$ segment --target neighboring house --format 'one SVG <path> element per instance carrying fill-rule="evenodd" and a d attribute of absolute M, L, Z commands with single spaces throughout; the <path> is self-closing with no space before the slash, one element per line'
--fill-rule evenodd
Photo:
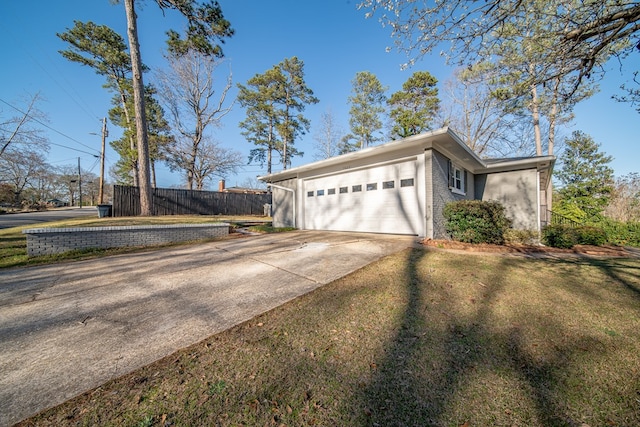
<path fill-rule="evenodd" d="M 273 191 L 273 222 L 275 227 L 292 226 L 303 229 L 370 232 L 414 235 L 430 238 L 445 238 L 445 221 L 442 211 L 447 202 L 463 199 L 497 200 L 505 206 L 507 214 L 513 221 L 514 228 L 539 231 L 547 215 L 546 192 L 549 188 L 555 156 L 483 160 L 471 151 L 453 131 L 447 128 L 441 129 L 286 170 L 259 178 L 269 184 Z"/>
<path fill-rule="evenodd" d="M 226 187 L 225 180 L 220 180 L 219 183 L 218 191 L 227 193 L 246 194 L 267 194 L 269 190 L 263 189 L 252 188 L 242 187 Z"/>

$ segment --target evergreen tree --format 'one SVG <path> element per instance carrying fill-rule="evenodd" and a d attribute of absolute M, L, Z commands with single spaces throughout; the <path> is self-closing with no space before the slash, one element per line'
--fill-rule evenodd
<path fill-rule="evenodd" d="M 246 86 L 239 84 L 239 92 L 238 99 L 242 106 L 246 108 L 247 118 L 239 124 L 245 130 L 241 133 L 249 140 L 259 147 L 250 151 L 249 161 L 257 160 L 262 164 L 267 163 L 267 174 L 272 173 L 273 152 L 280 153 L 284 170 L 290 165 L 292 157 L 303 154 L 294 147 L 295 140 L 298 135 L 303 135 L 309 130 L 310 124 L 302 113 L 307 105 L 319 102 L 304 80 L 304 64 L 296 56 L 284 60 L 263 74 L 256 75 L 248 81 Z"/>
<path fill-rule="evenodd" d="M 130 81 L 123 86 L 127 93 L 124 107 L 120 102 L 119 95 L 115 95 L 113 99 L 114 107 L 109 110 L 109 117 L 112 123 L 124 128 L 124 132 L 121 138 L 111 141 L 110 145 L 120 156 L 113 170 L 117 183 L 127 185 L 137 185 L 137 169 L 138 155 L 135 145 L 135 137 L 136 133 L 135 122 L 129 119 L 134 116 Z M 159 160 L 163 160 L 168 146 L 174 142 L 174 138 L 170 134 L 171 129 L 166 119 L 164 110 L 156 98 L 157 90 L 151 85 L 147 85 L 145 89 L 145 106 L 146 110 L 149 142 L 152 187 L 156 187 L 155 182 L 155 165 Z"/>
<path fill-rule="evenodd" d="M 613 158 L 599 151 L 599 145 L 588 135 L 580 131 L 576 131 L 565 141 L 566 147 L 560 158 L 563 167 L 556 174 L 562 186 L 558 191 L 561 200 L 558 211 L 573 212 L 574 219 L 595 219 L 600 216 L 608 204 L 613 188 L 613 170 L 609 165 Z"/>
<path fill-rule="evenodd" d="M 388 101 L 388 105 L 391 107 L 390 116 L 394 123 L 391 132 L 392 139 L 400 139 L 419 134 L 425 131 L 432 129 L 433 122 L 438 111 L 440 101 L 438 97 L 437 79 L 426 71 L 419 71 L 414 73 L 403 85 L 402 90 L 392 94 Z"/>
<path fill-rule="evenodd" d="M 385 103 L 387 99 L 385 93 L 388 88 L 383 86 L 375 75 L 367 71 L 362 72 L 358 72 L 352 82 L 352 94 L 348 99 L 351 104 L 349 121 L 351 130 L 351 134 L 346 135 L 343 139 L 340 149 L 341 154 L 365 148 L 383 139 L 373 135 L 382 128 L 382 122 L 379 116 L 386 111 L 385 107 Z"/>
<path fill-rule="evenodd" d="M 60 52 L 62 56 L 69 60 L 92 68 L 98 74 L 106 77 L 105 88 L 116 93 L 112 101 L 114 106 L 109 112 L 110 121 L 124 129 L 123 137 L 110 143 L 120 156 L 115 169 L 118 182 L 138 186 L 138 148 L 136 142 L 136 126 L 130 57 L 123 37 L 107 26 L 88 22 L 74 21 L 74 27 L 56 36 L 68 43 L 69 48 Z M 151 178 L 155 184 L 154 163 L 161 157 L 162 145 L 168 143 L 168 125 L 164 116 L 164 112 L 154 97 L 156 90 L 151 86 L 146 86 L 145 91 L 146 102 L 151 104 L 146 108 L 150 117 L 147 124 L 149 137 L 149 160 L 152 172 Z M 143 65 L 142 70 L 148 69 Z"/>
<path fill-rule="evenodd" d="M 272 68 L 263 74 L 257 74 L 247 81 L 247 85 L 238 84 L 239 91 L 238 100 L 242 106 L 246 108 L 246 119 L 239 124 L 243 136 L 257 147 L 250 151 L 249 162 L 257 161 L 262 165 L 267 164 L 267 174 L 272 174 L 273 154 L 280 145 L 276 130 L 280 118 L 276 112 L 275 101 L 278 84 L 278 71 Z"/>
<path fill-rule="evenodd" d="M 294 148 L 294 143 L 297 136 L 307 134 L 311 123 L 304 117 L 302 113 L 307 105 L 319 102 L 304 80 L 304 62 L 295 57 L 285 59 L 276 66 L 281 76 L 281 82 L 275 103 L 279 106 L 280 121 L 276 127 L 282 141 L 281 152 L 283 166 L 285 170 L 291 163 L 291 157 L 305 154 Z"/>

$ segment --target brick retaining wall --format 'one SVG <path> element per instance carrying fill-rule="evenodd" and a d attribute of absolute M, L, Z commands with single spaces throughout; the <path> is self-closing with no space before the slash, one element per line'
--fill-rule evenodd
<path fill-rule="evenodd" d="M 229 223 L 214 223 L 210 224 L 187 224 L 132 226 L 89 227 L 69 228 L 43 228 L 22 230 L 27 236 L 27 250 L 28 256 L 34 256 L 56 254 L 76 250 L 94 248 L 108 248 L 138 246 L 147 246 L 228 236 L 229 230 Z"/>

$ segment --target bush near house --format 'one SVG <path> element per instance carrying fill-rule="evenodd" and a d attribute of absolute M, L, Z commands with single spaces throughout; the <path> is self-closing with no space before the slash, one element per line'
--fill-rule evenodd
<path fill-rule="evenodd" d="M 640 223 L 636 222 L 623 222 L 617 221 L 607 218 L 602 218 L 589 225 L 553 224 L 546 226 L 542 232 L 542 239 L 543 243 L 551 247 L 564 248 L 571 248 L 576 245 L 588 245 L 601 246 L 607 244 L 619 246 L 627 246 L 640 247 Z"/>
<path fill-rule="evenodd" d="M 506 217 L 505 212 L 505 208 L 497 201 L 463 200 L 447 203 L 442 213 L 447 220 L 446 229 L 447 233 L 455 240 L 467 243 L 480 243 L 503 244 L 505 240 L 505 234 L 511 226 L 511 220 Z"/>
<path fill-rule="evenodd" d="M 607 233 L 602 228 L 594 226 L 574 226 L 566 224 L 552 224 L 547 226 L 543 229 L 542 236 L 543 243 L 552 247 L 569 249 L 578 244 L 583 245 L 601 246 L 608 242 Z"/>
<path fill-rule="evenodd" d="M 505 244 L 512 245 L 540 245 L 540 234 L 538 230 L 524 229 L 516 229 L 510 228 L 505 232 L 504 236 Z"/>
<path fill-rule="evenodd" d="M 640 247 L 640 222 L 624 222 L 613 220 L 605 217 L 598 225 L 605 231 L 607 238 L 607 243 L 620 246 L 627 246 Z"/>

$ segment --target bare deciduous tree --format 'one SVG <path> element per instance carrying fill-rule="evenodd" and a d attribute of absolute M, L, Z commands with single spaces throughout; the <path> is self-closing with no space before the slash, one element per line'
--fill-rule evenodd
<path fill-rule="evenodd" d="M 634 51 L 640 31 L 640 4 L 635 0 L 589 1 L 557 0 L 553 2 L 546 0 L 527 1 L 517 0 L 492 0 L 480 2 L 467 0 L 457 0 L 426 2 L 416 2 L 412 0 L 363 0 L 359 7 L 368 10 L 366 17 L 377 15 L 382 24 L 390 28 L 398 48 L 408 53 L 412 59 L 405 65 L 411 65 L 419 58 L 445 44 L 451 46 L 451 50 L 446 54 L 451 61 L 466 65 L 476 63 L 486 50 L 491 50 L 506 40 L 521 41 L 528 37 L 525 31 L 530 20 L 532 9 L 545 10 L 537 19 L 551 30 L 540 34 L 532 34 L 530 40 L 534 45 L 554 47 L 545 52 L 545 64 L 536 73 L 529 76 L 529 84 L 535 85 L 552 82 L 559 77 L 564 80 L 570 75 L 573 82 L 570 90 L 576 90 L 582 83 L 583 79 L 604 71 L 601 66 L 612 56 L 624 58 Z M 515 65 L 520 69 L 529 62 Z M 564 64 L 560 69 L 554 65 L 560 62 Z"/>
<path fill-rule="evenodd" d="M 467 78 L 463 70 L 459 70 L 454 73 L 454 79 L 446 82 L 444 86 L 444 101 L 441 113 L 443 122 L 455 130 L 469 147 L 477 154 L 482 157 L 501 156 L 512 150 L 508 143 L 507 132 L 510 126 L 507 118 L 503 112 L 499 100 L 492 96 L 489 86 L 482 81 L 477 81 Z"/>
<path fill-rule="evenodd" d="M 35 94 L 24 101 L 25 108 L 16 107 L 6 104 L 12 110 L 0 110 L 0 159 L 10 146 L 15 146 L 20 145 L 22 149 L 48 151 L 48 143 L 34 123 L 44 119 L 43 114 L 37 109 L 37 104 L 41 99 L 40 93 Z"/>
<path fill-rule="evenodd" d="M 206 159 L 216 158 L 210 151 L 215 149 L 224 150 L 216 144 L 206 144 L 207 132 L 210 128 L 219 126 L 221 118 L 231 111 L 234 102 L 226 104 L 226 97 L 233 82 L 230 72 L 223 87 L 218 91 L 215 77 L 221 61 L 191 50 L 181 55 L 168 54 L 169 71 L 157 73 L 160 89 L 160 95 L 169 113 L 176 143 L 167 147 L 166 160 L 172 169 L 185 171 L 188 189 L 193 189 L 194 185 L 202 187 L 204 179 L 213 172 L 205 172 L 213 163 Z"/>
<path fill-rule="evenodd" d="M 15 149 L 5 150 L 3 157 L 0 158 L 0 182 L 9 184 L 14 194 L 14 202 L 18 205 L 21 201 L 23 191 L 31 185 L 37 177 L 41 175 L 46 168 L 46 164 L 44 156 L 40 152 L 34 151 L 19 150 Z"/>
<path fill-rule="evenodd" d="M 635 221 L 640 223 L 640 173 L 634 172 L 623 176 L 617 179 L 614 184 L 613 189 L 609 203 L 605 209 L 605 215 L 608 217 L 618 221 L 627 222 Z"/>
<path fill-rule="evenodd" d="M 319 127 L 314 136 L 316 142 L 315 146 L 316 152 L 313 157 L 317 160 L 325 159 L 339 155 L 339 145 L 343 135 L 343 131 L 337 122 L 335 117 L 330 109 L 321 114 Z"/>

